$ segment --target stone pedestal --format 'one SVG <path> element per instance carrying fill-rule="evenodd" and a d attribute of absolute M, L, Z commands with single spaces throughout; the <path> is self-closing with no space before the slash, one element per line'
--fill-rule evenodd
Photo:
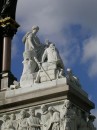
<path fill-rule="evenodd" d="M 36 106 L 38 105 L 51 103 L 59 101 L 58 102 L 64 101 L 65 99 L 69 99 L 74 104 L 80 108 L 86 111 L 86 112 L 90 112 L 90 110 L 94 108 L 94 103 L 93 103 L 88 99 L 88 95 L 85 91 L 80 88 L 75 87 L 67 85 L 66 77 L 61 79 L 55 80 L 42 83 L 43 84 L 36 84 L 31 87 L 20 88 L 18 89 L 13 90 L 9 90 L 5 92 L 1 92 L 0 94 L 1 95 L 3 94 L 3 102 L 2 99 L 0 102 L 0 111 L 8 111 L 12 109 L 14 110 L 15 109 L 25 107 L 32 106 Z M 4 109 L 4 106 L 8 107 Z M 1 97 L 0 95 L 0 98 L 1 99 Z"/>
<path fill-rule="evenodd" d="M 40 82 L 44 82 L 56 79 L 56 75 L 57 71 L 56 69 L 54 70 L 50 69 L 52 70 L 46 70 L 46 72 L 42 71 L 44 70 L 40 71 Z"/>
<path fill-rule="evenodd" d="M 0 74 L 2 71 L 2 64 L 3 52 L 3 39 L 1 33 L 0 36 Z M 0 29 L 0 31 L 1 31 L 1 30 Z"/>
<path fill-rule="evenodd" d="M 48 117 L 48 118 L 49 119 L 45 118 L 45 122 L 47 120 L 49 126 L 52 118 L 52 114 L 57 119 L 58 127 L 63 130 L 65 129 L 62 128 L 62 120 L 64 126 L 64 122 L 63 118 L 66 107 L 65 109 L 65 102 L 69 101 L 71 105 L 69 112 L 73 112 L 70 116 L 65 119 L 70 118 L 71 118 L 73 113 L 74 114 L 73 118 L 76 122 L 75 123 L 73 122 L 72 126 L 73 128 L 76 123 L 76 130 L 78 130 L 78 127 L 82 127 L 83 124 L 79 123 L 76 119 L 77 119 L 84 121 L 84 125 L 90 124 L 85 120 L 87 118 L 86 114 L 91 116 L 88 117 L 94 117 L 90 115 L 90 111 L 92 108 L 93 110 L 95 106 L 93 102 L 91 102 L 88 98 L 88 94 L 84 91 L 81 88 L 67 85 L 67 79 L 65 78 L 61 78 L 61 79 L 50 81 L 45 82 L 38 84 L 36 84 L 31 87 L 19 88 L 20 89 L 10 90 L 0 92 L 0 123 L 1 123 L 0 127 L 1 127 L 3 122 L 2 122 L 4 115 L 7 115 L 9 118 L 9 122 L 11 113 L 16 115 L 16 119 L 15 121 L 19 123 L 22 121 L 25 122 L 29 119 L 31 115 L 29 113 L 33 112 L 31 111 L 35 112 L 34 119 L 40 119 L 43 124 L 40 124 L 39 122 L 39 127 L 41 130 L 45 130 L 44 126 L 43 118 L 42 120 L 43 115 Z M 22 120 L 21 119 L 22 113 L 26 114 Z M 44 110 L 48 111 L 43 114 L 43 112 Z M 46 114 L 46 113 L 50 114 L 49 117 Z M 79 115 L 79 112 L 81 112 L 81 115 Z M 27 128 L 30 126 L 26 126 Z M 84 116 L 85 118 L 82 117 Z"/>
<path fill-rule="evenodd" d="M 8 73 L 2 73 L 1 80 L 1 91 L 5 91 L 5 90 L 9 89 L 10 85 L 12 85 L 15 80 L 16 82 L 17 78 L 15 77 L 14 76 L 11 72 L 6 72 Z"/>
<path fill-rule="evenodd" d="M 10 113 L 14 113 L 18 116 L 20 111 L 25 109 L 27 112 L 29 109 L 30 108 L 35 108 L 35 112 L 37 113 L 41 113 L 41 106 L 44 104 L 48 106 L 52 106 L 60 112 L 60 114 L 61 114 L 63 103 L 64 105 L 64 100 L 67 99 L 71 101 L 74 106 L 78 109 L 82 110 L 82 111 L 87 113 L 90 114 L 90 110 L 94 108 L 94 103 L 91 102 L 88 98 L 88 94 L 80 88 L 67 85 L 67 81 L 66 78 L 62 78 L 57 80 L 49 81 L 39 84 L 35 84 L 34 86 L 30 87 L 21 88 L 13 90 L 9 90 L 2 92 L 0 92 L 0 120 L 2 120 L 2 116 L 5 112 L 8 115 L 12 114 Z"/>
<path fill-rule="evenodd" d="M 45 62 L 44 64 L 43 62 L 40 72 L 40 82 L 44 82 L 56 79 L 57 77 L 57 67 L 55 63 L 51 63 Z"/>
<path fill-rule="evenodd" d="M 27 87 L 32 87 L 33 83 L 34 85 L 34 79 L 35 81 L 36 74 L 32 74 L 26 73 L 28 74 L 23 74 L 21 77 L 20 81 L 20 85 L 22 88 Z"/>
<path fill-rule="evenodd" d="M 2 32 L 2 28 L 0 26 L 0 89 L 1 87 L 1 78 L 2 68 L 2 64 L 3 52 L 3 39 Z"/>

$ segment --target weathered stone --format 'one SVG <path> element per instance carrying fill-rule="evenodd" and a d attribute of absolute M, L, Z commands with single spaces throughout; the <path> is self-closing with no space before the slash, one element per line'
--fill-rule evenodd
<path fill-rule="evenodd" d="M 20 83 L 20 87 L 30 87 L 34 84 L 34 80 L 36 76 L 36 74 L 32 74 L 28 73 L 29 74 L 24 74 L 21 76 Z"/>
<path fill-rule="evenodd" d="M 40 120 L 35 114 L 35 108 L 30 108 L 29 111 L 30 116 L 29 117 L 27 120 L 28 128 L 30 130 L 40 130 L 41 129 Z"/>
<path fill-rule="evenodd" d="M 13 85 L 15 80 L 16 82 L 17 80 L 15 76 L 14 78 L 14 75 L 10 72 L 8 73 L 2 73 L 1 82 L 1 91 L 4 91 L 10 88 L 10 85 Z"/>
<path fill-rule="evenodd" d="M 65 77 L 64 71 L 64 67 L 61 59 L 57 49 L 56 50 L 55 45 L 50 42 L 47 41 L 45 50 L 44 48 L 45 47 L 41 45 L 39 40 L 36 34 L 39 29 L 37 26 L 34 26 L 31 32 L 29 32 L 24 36 L 23 41 L 25 44 L 25 51 L 23 55 L 24 56 L 23 67 L 23 72 L 20 81 L 20 83 L 15 80 L 13 81 L 13 85 L 9 86 L 11 87 L 5 91 L 0 92 L 0 130 L 95 130 L 95 128 L 93 124 L 94 120 L 94 116 L 90 114 L 90 110 L 94 108 L 95 107 L 94 103 L 89 100 L 88 95 L 80 86 L 80 84 L 78 78 L 73 75 L 70 69 L 68 71 L 67 69 L 67 74 Z M 39 56 L 39 52 L 42 48 L 44 52 L 44 53 Z M 42 57 L 42 61 L 41 63 L 41 59 Z"/>

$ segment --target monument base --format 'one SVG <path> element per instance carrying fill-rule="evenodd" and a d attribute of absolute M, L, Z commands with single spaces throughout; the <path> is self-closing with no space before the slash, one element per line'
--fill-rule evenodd
<path fill-rule="evenodd" d="M 94 104 L 88 99 L 88 94 L 83 90 L 81 88 L 67 85 L 66 80 L 66 78 L 63 78 L 61 79 L 50 81 L 45 82 L 41 84 L 37 84 L 37 83 L 31 87 L 27 87 L 11 90 L 10 89 L 6 91 L 0 93 L 0 111 L 5 111 L 4 108 L 5 107 L 7 111 L 11 109 L 11 110 L 14 109 L 18 108 L 16 109 L 29 106 L 27 105 L 35 106 L 43 103 L 54 102 L 64 100 L 67 98 L 77 106 L 81 107 L 83 110 L 88 112 L 92 109 L 94 108 Z"/>
<path fill-rule="evenodd" d="M 79 124 L 77 121 L 77 120 L 83 122 L 81 121 L 85 119 L 82 117 L 84 115 L 86 120 L 87 116 L 85 115 L 88 114 L 90 118 L 91 117 L 90 112 L 90 110 L 94 108 L 94 103 L 91 102 L 88 98 L 88 94 L 83 90 L 81 88 L 67 85 L 67 81 L 66 78 L 61 78 L 63 79 L 54 80 L 32 85 L 32 87 L 27 87 L 11 90 L 4 91 L 0 92 L 0 121 L 1 123 L 0 130 L 3 125 L 2 121 L 5 116 L 6 115 L 10 117 L 13 113 L 16 117 L 16 124 L 18 120 L 19 122 L 24 121 L 28 121 L 28 118 L 29 120 L 31 115 L 28 113 L 31 112 L 33 109 L 35 113 L 34 118 L 35 119 L 39 118 L 42 122 L 43 121 L 41 117 L 44 115 L 45 117 L 48 112 L 50 117 L 49 116 L 50 120 L 52 116 L 51 113 L 49 113 L 53 111 L 53 116 L 58 114 L 59 119 L 58 121 L 60 130 L 62 126 L 60 122 L 64 119 L 62 117 L 64 114 L 65 109 L 68 110 L 70 116 L 69 117 L 71 120 L 72 116 L 70 112 L 73 112 L 74 116 L 74 120 L 76 120 L 76 128 L 77 126 L 78 128 Z M 69 108 L 71 109 L 63 108 L 66 106 L 65 103 L 68 103 L 69 102 L 73 105 Z M 21 121 L 22 114 L 23 113 L 28 116 L 25 116 Z M 43 125 L 39 124 L 40 127 L 45 127 Z M 44 113 L 43 112 L 44 109 L 48 111 Z M 84 121 L 86 126 L 88 122 Z M 44 128 L 42 129 L 40 128 L 40 130 L 45 130 Z M 78 115 L 79 111 L 81 116 Z M 80 124 L 80 125 L 81 128 L 83 124 Z M 79 130 L 77 129 L 70 129 L 73 130 Z M 27 129 L 29 126 L 26 125 Z M 83 130 L 86 130 L 86 128 L 84 129 L 83 127 Z M 68 116 L 67 118 L 64 118 L 67 120 Z M 64 124 L 64 123 L 65 122 L 61 123 Z"/>
<path fill-rule="evenodd" d="M 12 83 L 18 79 L 15 77 L 14 76 L 11 72 L 3 72 L 1 78 L 1 91 L 3 91 L 7 90 L 10 86 L 10 85 L 14 84 Z"/>

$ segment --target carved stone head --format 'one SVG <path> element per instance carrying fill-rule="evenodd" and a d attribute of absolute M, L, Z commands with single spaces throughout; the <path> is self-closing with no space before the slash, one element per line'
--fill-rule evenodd
<path fill-rule="evenodd" d="M 30 116 L 35 116 L 35 108 L 29 108 L 29 112 Z"/>
<path fill-rule="evenodd" d="M 55 50 L 55 45 L 56 44 L 52 43 L 48 46 L 53 50 Z"/>
<path fill-rule="evenodd" d="M 49 46 L 51 42 L 47 39 L 45 41 L 46 46 L 49 47 Z"/>
<path fill-rule="evenodd" d="M 71 107 L 72 103 L 71 104 L 70 100 L 66 99 L 64 102 L 64 105 L 67 109 Z"/>
<path fill-rule="evenodd" d="M 26 110 L 21 110 L 20 115 L 22 119 L 26 117 Z"/>
<path fill-rule="evenodd" d="M 79 108 L 77 111 L 77 116 L 80 117 L 81 117 L 81 110 Z"/>
<path fill-rule="evenodd" d="M 54 107 L 50 106 L 48 109 L 48 110 L 51 114 L 52 116 L 54 112 L 58 112 Z"/>
<path fill-rule="evenodd" d="M 10 115 L 10 119 L 13 120 L 17 119 L 16 118 L 16 115 L 14 113 Z"/>
<path fill-rule="evenodd" d="M 39 27 L 37 26 L 33 26 L 32 29 L 32 33 L 35 34 L 39 31 Z"/>
<path fill-rule="evenodd" d="M 49 112 L 53 114 L 54 110 L 54 109 L 51 105 L 48 109 Z"/>
<path fill-rule="evenodd" d="M 9 115 L 3 115 L 3 121 L 5 121 L 9 119 L 8 116 Z"/>
<path fill-rule="evenodd" d="M 46 113 L 44 112 L 48 111 L 48 107 L 47 106 L 43 104 L 41 107 L 43 113 Z"/>
<path fill-rule="evenodd" d="M 67 75 L 72 76 L 73 74 L 72 73 L 72 69 L 68 68 L 67 69 Z"/>

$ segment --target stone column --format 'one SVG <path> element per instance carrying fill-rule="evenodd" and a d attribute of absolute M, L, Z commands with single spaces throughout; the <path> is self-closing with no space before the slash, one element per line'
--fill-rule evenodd
<path fill-rule="evenodd" d="M 2 55 L 3 57 L 2 53 L 3 45 L 3 40 L 1 36 L 0 39 L 0 90 L 1 88 L 1 83 L 2 71 Z"/>
<path fill-rule="evenodd" d="M 2 71 L 5 72 L 9 72 L 11 67 L 11 38 L 9 37 L 4 36 L 3 43 L 3 58 Z"/>
<path fill-rule="evenodd" d="M 2 55 L 3 51 L 3 39 L 4 38 L 0 37 L 0 74 L 2 71 L 2 59 L 3 53 Z"/>
<path fill-rule="evenodd" d="M 2 32 L 2 28 L 0 26 L 0 90 L 1 88 L 1 83 L 2 71 L 2 63 L 3 51 L 3 39 Z"/>
<path fill-rule="evenodd" d="M 5 18 L 0 21 L 0 25 L 2 29 L 3 39 L 3 47 L 2 51 L 3 50 L 2 65 L 2 70 L 1 85 L 1 91 L 3 91 L 9 88 L 8 87 L 13 84 L 13 81 L 17 80 L 11 72 L 11 42 L 14 35 L 17 31 L 17 29 L 19 26 L 12 18 L 8 17 L 6 18 Z"/>

